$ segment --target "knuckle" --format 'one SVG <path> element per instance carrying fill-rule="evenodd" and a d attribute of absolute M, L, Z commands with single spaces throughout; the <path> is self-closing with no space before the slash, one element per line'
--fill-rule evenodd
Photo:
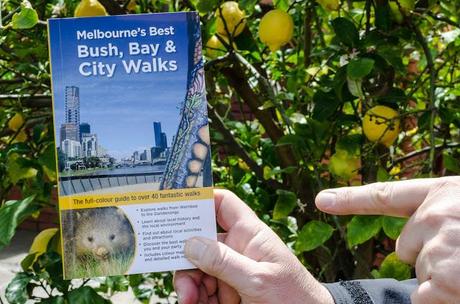
<path fill-rule="evenodd" d="M 375 206 L 382 212 L 386 210 L 388 205 L 391 203 L 393 192 L 393 184 L 388 182 L 380 182 L 373 184 L 370 188 L 370 196 Z"/>
<path fill-rule="evenodd" d="M 251 290 L 257 295 L 264 294 L 273 286 L 274 278 L 274 276 L 270 270 L 266 269 L 258 269 L 260 270 L 255 270 L 250 279 Z"/>

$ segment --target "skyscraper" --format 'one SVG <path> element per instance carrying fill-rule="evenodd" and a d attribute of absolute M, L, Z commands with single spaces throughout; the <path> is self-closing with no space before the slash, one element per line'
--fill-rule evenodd
<path fill-rule="evenodd" d="M 161 132 L 161 147 L 163 150 L 167 148 L 168 147 L 167 142 L 167 138 L 165 133 L 163 132 Z"/>
<path fill-rule="evenodd" d="M 161 132 L 162 134 L 161 127 L 161 122 L 153 122 L 154 134 L 155 146 L 158 147 L 162 147 L 162 137 Z"/>
<path fill-rule="evenodd" d="M 79 92 L 79 88 L 74 86 L 65 86 L 65 123 L 70 124 L 74 124 L 77 129 L 77 140 L 80 141 L 80 134 L 79 130 L 80 122 L 80 107 Z"/>
<path fill-rule="evenodd" d="M 77 129 L 75 124 L 71 123 L 64 123 L 66 124 L 62 124 L 60 130 L 60 143 L 62 144 L 66 140 L 78 141 L 78 134 Z"/>
<path fill-rule="evenodd" d="M 83 138 L 83 135 L 86 134 L 91 134 L 91 128 L 89 124 L 87 123 L 81 123 L 79 127 L 80 137 L 81 138 Z"/>

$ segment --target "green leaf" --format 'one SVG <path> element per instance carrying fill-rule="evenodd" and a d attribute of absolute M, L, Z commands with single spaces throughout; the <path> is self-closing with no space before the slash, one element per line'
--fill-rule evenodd
<path fill-rule="evenodd" d="M 361 244 L 367 241 L 373 237 L 378 234 L 382 226 L 381 216 L 354 216 L 347 226 L 347 241 L 350 248 L 357 245 Z"/>
<path fill-rule="evenodd" d="M 52 297 L 49 298 L 45 299 L 44 299 L 40 301 L 40 304 L 65 304 L 65 301 L 64 297 L 60 296 L 56 296 Z"/>
<path fill-rule="evenodd" d="M 29 254 L 22 260 L 20 264 L 23 271 L 27 271 L 32 265 L 35 262 L 37 253 L 35 252 L 30 254 Z"/>
<path fill-rule="evenodd" d="M 391 176 L 390 175 L 383 167 L 379 167 L 377 171 L 377 181 L 380 182 L 384 182 L 389 180 Z"/>
<path fill-rule="evenodd" d="M 378 29 L 384 31 L 388 31 L 390 28 L 391 24 L 390 9 L 387 3 L 386 2 L 380 3 L 377 2 L 377 5 L 375 9 L 375 24 Z"/>
<path fill-rule="evenodd" d="M 340 104 L 340 101 L 333 91 L 326 93 L 320 90 L 318 90 L 315 94 L 313 98 L 315 105 L 313 113 L 313 118 L 320 121 L 324 120 L 331 117 L 335 113 L 337 109 Z"/>
<path fill-rule="evenodd" d="M 274 208 L 273 215 L 273 219 L 277 220 L 285 217 L 288 216 L 297 205 L 297 198 L 294 192 L 283 190 L 277 190 L 278 199 L 277 200 Z"/>
<path fill-rule="evenodd" d="M 359 35 L 358 31 L 353 22 L 343 17 L 339 17 L 332 21 L 332 25 L 336 34 L 337 39 L 341 42 L 347 46 L 352 47 L 357 47 L 359 43 Z"/>
<path fill-rule="evenodd" d="M 23 163 L 24 159 L 23 159 L 17 154 L 10 154 L 7 161 L 8 173 L 9 177 L 11 180 L 13 184 L 15 184 L 19 181 L 23 179 L 34 178 L 37 174 L 38 170 L 29 166 L 23 166 Z"/>
<path fill-rule="evenodd" d="M 275 8 L 280 9 L 284 11 L 287 11 L 290 5 L 289 1 L 287 0 L 274 0 L 273 3 L 274 1 Z"/>
<path fill-rule="evenodd" d="M 357 59 L 351 60 L 347 66 L 347 76 L 352 79 L 355 80 L 359 80 L 363 78 L 369 74 L 372 70 L 374 66 L 375 61 L 373 59 L 367 58 L 359 58 Z"/>
<path fill-rule="evenodd" d="M 44 167 L 44 171 L 47 175 L 50 180 L 54 181 L 56 178 L 56 168 L 55 149 L 54 144 L 49 144 L 45 150 L 43 152 L 37 161 Z"/>
<path fill-rule="evenodd" d="M 35 196 L 30 196 L 22 200 L 9 201 L 4 204 L 0 209 L 0 250 L 9 244 L 15 232 L 17 226 L 27 217 L 38 210 L 39 210 L 39 207 L 34 201 Z"/>
<path fill-rule="evenodd" d="M 364 94 L 362 90 L 362 81 L 360 80 L 355 80 L 348 78 L 347 81 L 348 89 L 349 91 L 353 96 L 363 98 L 364 96 Z"/>
<path fill-rule="evenodd" d="M 12 27 L 15 29 L 28 29 L 34 27 L 38 22 L 38 15 L 36 11 L 31 7 L 29 2 L 28 1 L 24 1 L 21 5 L 21 10 L 13 15 L 12 20 Z"/>
<path fill-rule="evenodd" d="M 326 223 L 319 221 L 311 221 L 304 225 L 298 235 L 298 238 L 295 244 L 295 248 L 297 253 L 301 253 L 305 251 L 310 251 L 315 249 L 327 241 L 332 235 L 334 230 L 333 227 Z"/>
<path fill-rule="evenodd" d="M 28 285 L 33 278 L 33 276 L 27 273 L 19 272 L 8 285 L 5 292 L 5 296 L 9 303 L 23 304 L 29 299 L 27 289 Z"/>
<path fill-rule="evenodd" d="M 196 5 L 196 9 L 201 13 L 204 14 L 208 13 L 214 10 L 217 6 L 219 1 L 217 0 L 199 0 Z"/>
<path fill-rule="evenodd" d="M 460 174 L 460 161 L 448 154 L 443 154 L 443 164 L 446 169 L 454 173 L 459 174 Z"/>
<path fill-rule="evenodd" d="M 86 286 L 73 290 L 67 295 L 69 303 L 76 304 L 107 304 L 111 303 L 110 301 L 104 298 L 98 294 L 95 290 L 90 287 Z"/>
<path fill-rule="evenodd" d="M 407 219 L 405 218 L 391 217 L 387 216 L 383 216 L 382 219 L 382 226 L 384 231 L 387 236 L 394 240 L 396 240 L 399 236 L 403 228 L 407 221 Z"/>
<path fill-rule="evenodd" d="M 411 278 L 411 267 L 399 260 L 399 259 L 394 251 L 393 253 L 389 254 L 382 263 L 379 272 L 380 278 L 393 278 L 397 280 L 406 280 Z"/>

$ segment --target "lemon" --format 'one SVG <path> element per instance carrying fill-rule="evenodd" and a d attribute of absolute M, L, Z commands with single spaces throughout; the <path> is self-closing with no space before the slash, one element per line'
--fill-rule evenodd
<path fill-rule="evenodd" d="M 136 9 L 137 4 L 136 0 L 130 0 L 127 6 L 127 9 L 130 11 L 135 11 Z"/>
<path fill-rule="evenodd" d="M 330 158 L 329 163 L 329 169 L 331 173 L 335 176 L 347 181 L 357 176 L 359 172 L 360 166 L 360 161 L 359 157 L 350 154 L 346 151 L 342 150 L 337 150 L 335 154 Z"/>
<path fill-rule="evenodd" d="M 13 141 L 13 143 L 24 142 L 28 139 L 28 136 L 26 132 L 24 131 L 26 130 L 21 130 L 16 136 Z"/>
<path fill-rule="evenodd" d="M 51 240 L 56 234 L 58 230 L 58 228 L 50 228 L 42 231 L 35 237 L 31 246 L 29 250 L 29 254 L 36 253 L 36 257 L 46 252 L 47 250 L 48 245 Z"/>
<path fill-rule="evenodd" d="M 340 6 L 340 4 L 339 0 L 317 0 L 318 3 L 325 9 L 329 11 L 336 10 L 338 10 Z"/>
<path fill-rule="evenodd" d="M 271 51 L 275 51 L 287 43 L 291 40 L 293 35 L 294 25 L 292 17 L 287 13 L 278 9 L 276 9 L 271 11 L 264 15 L 260 22 L 259 31 L 259 36 L 262 42 L 268 45 Z"/>
<path fill-rule="evenodd" d="M 107 13 L 104 7 L 101 3 L 96 0 L 82 0 L 77 6 L 74 12 L 74 16 L 77 17 L 84 17 L 99 16 L 103 16 L 107 15 Z"/>
<path fill-rule="evenodd" d="M 8 125 L 9 129 L 14 130 L 12 131 L 17 131 L 22 127 L 24 123 L 24 119 L 21 113 L 15 113 L 15 115 L 8 121 Z"/>
<path fill-rule="evenodd" d="M 383 144 L 388 147 L 391 146 L 398 136 L 400 129 L 400 122 L 398 118 L 398 112 L 391 108 L 381 105 L 379 105 L 374 107 L 367 111 L 363 120 L 363 129 L 364 133 L 369 140 L 373 142 L 378 142 Z"/>
<path fill-rule="evenodd" d="M 227 49 L 225 46 L 217 36 L 218 35 L 213 35 L 208 41 L 206 44 L 206 50 L 208 57 L 213 58 L 217 58 L 217 57 L 225 55 L 227 53 Z M 229 39 L 224 36 L 219 37 L 224 40 L 227 44 L 229 43 Z M 234 42 L 233 44 L 233 48 L 236 49 L 236 46 Z"/>
<path fill-rule="evenodd" d="M 227 1 L 222 4 L 220 8 L 216 12 L 217 21 L 216 25 L 217 33 L 221 35 L 228 36 L 228 33 L 236 37 L 244 30 L 246 23 L 245 17 L 245 13 L 240 9 L 237 2 L 233 1 Z M 223 23 L 225 19 L 225 24 Z M 227 29 L 225 26 L 226 23 Z"/>

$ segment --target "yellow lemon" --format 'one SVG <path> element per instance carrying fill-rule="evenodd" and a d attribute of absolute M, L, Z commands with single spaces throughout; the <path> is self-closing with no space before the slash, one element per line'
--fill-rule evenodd
<path fill-rule="evenodd" d="M 338 10 L 340 6 L 340 4 L 339 0 L 317 0 L 318 3 L 325 9 L 330 11 L 334 10 Z"/>
<path fill-rule="evenodd" d="M 349 180 L 357 176 L 359 172 L 360 166 L 360 161 L 359 157 L 352 155 L 345 151 L 341 150 L 337 150 L 335 154 L 330 158 L 329 163 L 329 169 L 332 174 L 345 180 Z"/>
<path fill-rule="evenodd" d="M 104 7 L 99 1 L 95 0 L 82 0 L 77 6 L 74 12 L 74 16 L 77 17 L 84 17 L 99 16 L 103 16 L 107 15 L 107 13 Z"/>
<path fill-rule="evenodd" d="M 227 49 L 225 46 L 217 36 L 218 35 L 214 35 L 207 41 L 206 46 L 206 50 L 208 57 L 213 58 L 217 58 L 217 57 L 225 55 L 227 53 Z M 220 38 L 224 40 L 229 45 L 229 41 L 228 37 L 224 36 L 220 36 Z M 233 44 L 233 48 L 236 49 L 236 46 L 234 42 Z"/>
<path fill-rule="evenodd" d="M 378 142 L 383 144 L 388 147 L 391 146 L 398 136 L 400 129 L 400 122 L 398 118 L 398 112 L 391 108 L 382 105 L 378 105 L 368 110 L 364 117 L 363 122 L 363 131 L 365 135 L 370 141 L 374 142 Z"/>
<path fill-rule="evenodd" d="M 58 228 L 50 228 L 42 231 L 35 237 L 29 251 L 30 254 L 34 253 L 38 256 L 46 252 L 47 250 L 48 245 L 51 240 L 56 234 L 58 232 Z"/>
<path fill-rule="evenodd" d="M 15 113 L 15 115 L 8 121 L 8 125 L 9 129 L 14 130 L 12 131 L 17 131 L 22 127 L 24 123 L 24 119 L 21 113 Z"/>
<path fill-rule="evenodd" d="M 21 130 L 16 136 L 13 141 L 13 143 L 24 142 L 28 139 L 28 136 L 26 132 L 24 131 L 26 130 Z"/>
<path fill-rule="evenodd" d="M 259 36 L 262 42 L 268 45 L 271 51 L 275 51 L 287 43 L 291 40 L 293 35 L 294 25 L 292 17 L 287 13 L 281 10 L 276 9 L 271 11 L 264 15 L 260 22 L 259 29 Z"/>
<path fill-rule="evenodd" d="M 217 33 L 221 35 L 228 36 L 228 32 L 229 33 L 234 36 L 238 36 L 244 30 L 246 23 L 245 17 L 245 13 L 240 9 L 237 2 L 233 1 L 227 1 L 222 4 L 220 8 L 216 12 L 217 21 L 216 25 Z M 223 23 L 225 19 L 225 24 Z"/>
<path fill-rule="evenodd" d="M 134 11 L 136 10 L 136 6 L 137 6 L 136 0 L 130 0 L 127 6 L 127 9 L 130 11 Z"/>

